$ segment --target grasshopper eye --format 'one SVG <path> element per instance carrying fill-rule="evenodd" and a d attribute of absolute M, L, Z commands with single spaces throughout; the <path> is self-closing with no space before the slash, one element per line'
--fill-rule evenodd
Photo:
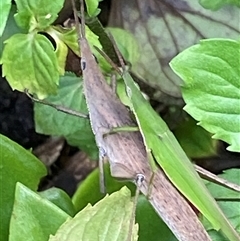
<path fill-rule="evenodd" d="M 102 158 L 103 158 L 107 156 L 107 154 L 104 148 L 103 147 L 99 147 L 99 153 Z"/>
<path fill-rule="evenodd" d="M 145 179 L 145 176 L 144 175 L 139 173 L 139 174 L 136 175 L 135 182 L 136 183 L 138 187 L 140 187 Z"/>
<path fill-rule="evenodd" d="M 82 57 L 81 60 L 81 68 L 83 72 L 86 68 L 86 62 Z"/>

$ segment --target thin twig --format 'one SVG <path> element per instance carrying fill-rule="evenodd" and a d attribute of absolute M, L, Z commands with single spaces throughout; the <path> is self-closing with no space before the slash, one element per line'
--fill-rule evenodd
<path fill-rule="evenodd" d="M 199 174 L 201 177 L 214 183 L 230 189 L 235 191 L 240 192 L 240 186 L 234 183 L 230 182 L 227 180 L 217 176 L 217 175 L 214 174 L 199 166 L 195 165 L 194 164 L 195 169 Z"/>
<path fill-rule="evenodd" d="M 27 89 L 25 89 L 25 94 L 34 102 L 39 103 L 52 107 L 61 112 L 63 112 L 67 114 L 71 114 L 70 115 L 82 118 L 87 118 L 87 119 L 89 118 L 88 114 L 84 114 L 74 110 L 72 110 L 66 107 L 60 105 L 56 105 L 43 100 L 38 99 L 30 95 Z"/>

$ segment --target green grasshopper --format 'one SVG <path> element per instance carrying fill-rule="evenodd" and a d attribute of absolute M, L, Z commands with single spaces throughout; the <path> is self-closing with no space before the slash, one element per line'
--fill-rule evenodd
<path fill-rule="evenodd" d="M 152 108 L 147 100 L 143 96 L 134 82 L 130 74 L 126 70 L 121 56 L 113 39 L 112 41 L 119 56 L 119 60 L 122 66 L 123 72 L 120 73 L 125 83 L 126 91 L 130 101 L 130 107 L 135 116 L 138 126 L 138 130 L 134 127 L 128 127 L 126 126 L 114 128 L 108 134 L 120 132 L 133 131 L 139 130 L 142 135 L 148 156 L 149 163 L 153 172 L 152 178 L 153 177 L 158 168 L 155 162 L 157 162 L 171 181 L 187 199 L 193 203 L 206 217 L 212 224 L 215 229 L 217 230 L 221 229 L 226 236 L 231 240 L 239 240 L 239 236 L 225 217 L 215 201 L 210 194 L 195 170 L 192 164 L 184 152 L 174 136 L 166 124 L 156 112 Z M 119 72 L 113 62 L 113 67 Z M 111 63 L 111 60 L 107 60 Z"/>
<path fill-rule="evenodd" d="M 228 239 L 232 241 L 239 241 L 240 237 L 231 225 L 224 215 L 196 172 L 192 164 L 179 144 L 175 137 L 161 117 L 154 111 L 148 101 L 144 97 L 136 85 L 130 74 L 126 71 L 121 60 L 123 71 L 121 75 L 125 83 L 126 91 L 130 101 L 130 108 L 134 114 L 144 141 L 146 149 L 150 156 L 149 161 L 154 173 L 156 169 L 156 163 L 160 166 L 171 181 L 184 196 L 193 204 L 197 207 L 200 211 L 210 222 L 215 230 L 221 230 Z M 120 131 L 116 129 L 115 131 Z"/>

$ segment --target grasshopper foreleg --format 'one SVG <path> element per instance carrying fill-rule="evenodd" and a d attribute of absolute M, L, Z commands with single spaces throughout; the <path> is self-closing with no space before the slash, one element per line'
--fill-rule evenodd
<path fill-rule="evenodd" d="M 139 128 L 136 126 L 123 126 L 119 127 L 116 127 L 112 128 L 108 131 L 103 134 L 103 138 L 109 135 L 123 132 L 132 132 L 139 131 Z"/>

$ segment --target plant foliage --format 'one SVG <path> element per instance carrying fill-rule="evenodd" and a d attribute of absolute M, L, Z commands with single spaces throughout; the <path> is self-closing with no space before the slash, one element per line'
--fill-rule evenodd
<path fill-rule="evenodd" d="M 201 8 L 197 2 L 187 1 L 182 4 L 169 5 L 163 0 L 158 7 L 151 9 L 158 1 L 148 1 L 152 3 L 148 17 L 139 4 L 138 9 L 135 0 L 125 2 L 121 0 L 117 9 L 124 17 L 122 21 L 128 31 L 113 28 L 109 28 L 125 58 L 132 64 L 132 70 L 143 82 L 161 92 L 153 96 L 162 100 L 163 93 L 176 97 L 183 97 L 186 105 L 183 109 L 192 116 L 180 121 L 175 129 L 176 136 L 189 157 L 206 157 L 216 154 L 218 139 L 229 143 L 228 151 L 240 152 L 240 81 L 240 42 L 232 39 L 239 39 L 239 31 L 234 17 L 240 10 L 236 8 L 221 8 L 227 4 L 239 6 L 239 0 L 198 1 L 205 9 Z M 63 191 L 55 188 L 39 193 L 37 188 L 41 178 L 46 175 L 46 168 L 30 151 L 23 148 L 6 137 L 0 134 L 0 191 L 1 197 L 0 240 L 35 240 L 39 241 L 70 240 L 114 240 L 125 240 L 129 231 L 129 225 L 133 203 L 129 190 L 125 187 L 120 189 L 125 183 L 116 182 L 107 170 L 107 183 L 109 192 L 114 193 L 103 198 L 98 189 L 98 170 L 91 173 L 76 191 L 72 199 Z M 0 62 L 2 66 L 2 73 L 13 90 L 23 91 L 27 88 L 30 93 L 55 104 L 62 105 L 87 114 L 87 108 L 82 87 L 81 79 L 72 73 L 65 72 L 66 58 L 70 50 L 79 57 L 76 29 L 72 26 L 65 27 L 54 24 L 64 5 L 64 0 L 49 1 L 43 0 L 15 0 L 16 6 L 9 0 L 2 0 L 0 4 L 1 13 L 0 24 Z M 98 153 L 89 121 L 57 112 L 49 107 L 36 104 L 35 109 L 36 130 L 43 134 L 63 136 L 71 144 L 87 152 L 92 159 L 97 159 Z M 172 232 L 155 213 L 148 200 L 140 197 L 135 218 L 139 224 L 134 226 L 132 240 L 176 240 Z M 87 38 L 103 72 L 107 77 L 111 72 L 111 67 L 105 59 L 94 47 L 103 48 L 102 38 L 91 29 L 86 27 Z M 239 201 L 224 202 L 219 200 L 219 205 L 236 230 L 240 232 L 240 214 Z M 238 193 L 207 183 L 206 185 L 214 198 L 240 198 Z M 86 4 L 88 15 L 95 20 L 100 11 L 99 0 L 87 0 Z M 213 240 L 222 241 L 226 240 L 221 233 L 214 230 L 203 217 L 203 224 Z M 224 172 L 223 177 L 239 185 L 239 169 Z M 118 94 L 127 100 L 125 90 L 122 83 L 118 87 Z M 206 38 L 193 46 L 193 41 Z M 219 38 L 211 38 L 216 31 Z M 133 193 L 135 187 L 127 184 Z M 212 133 L 215 140 L 210 139 Z M 105 31 L 101 26 L 100 31 Z M 163 15 L 161 8 L 165 10 Z M 170 158 L 168 153 L 165 157 Z M 173 9 L 174 13 L 168 10 Z"/>

